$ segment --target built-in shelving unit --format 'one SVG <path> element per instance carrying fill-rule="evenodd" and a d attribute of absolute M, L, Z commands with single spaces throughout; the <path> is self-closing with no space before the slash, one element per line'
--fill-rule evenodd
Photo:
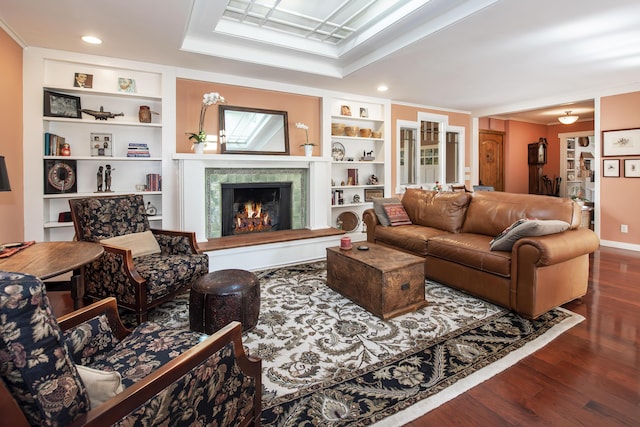
<path fill-rule="evenodd" d="M 388 141 L 388 107 L 385 103 L 367 100 L 335 98 L 331 100 L 330 113 L 331 132 L 330 145 L 327 149 L 332 158 L 331 167 L 331 191 L 330 200 L 332 225 L 342 227 L 353 235 L 360 232 L 360 236 L 353 236 L 352 240 L 362 240 L 367 237 L 363 234 L 365 230 L 362 220 L 362 213 L 373 206 L 370 198 L 389 196 L 390 190 L 390 166 L 389 162 L 390 152 Z M 357 220 L 354 226 L 354 216 Z M 351 115 L 345 114 L 351 111 Z"/>
<path fill-rule="evenodd" d="M 73 224 L 62 214 L 69 211 L 69 198 L 137 193 L 144 195 L 145 201 L 156 207 L 156 213 L 149 217 L 153 227 L 162 228 L 162 188 L 144 188 L 150 176 L 161 177 L 163 161 L 162 86 L 162 73 L 133 68 L 124 68 L 54 57 L 29 56 L 28 60 L 41 65 L 40 72 L 32 70 L 25 84 L 31 84 L 25 107 L 29 114 L 37 113 L 40 118 L 39 125 L 25 133 L 25 153 L 32 154 L 25 161 L 25 169 L 30 175 L 25 178 L 25 184 L 32 187 L 31 191 L 25 192 L 26 204 L 34 209 L 25 215 L 25 236 L 27 240 L 50 241 L 72 240 L 74 233 Z M 55 99 L 79 100 L 81 109 L 110 112 L 116 116 L 102 120 L 84 112 L 72 117 L 57 117 L 44 108 L 51 99 L 44 94 L 54 94 Z M 52 188 L 50 171 L 62 163 L 68 165 L 75 175 L 73 190 Z M 52 143 L 48 134 L 64 138 L 70 153 L 59 150 L 55 153 L 46 149 Z M 73 87 L 76 73 L 91 74 L 91 88 Z M 130 144 L 148 148 L 148 157 L 128 157 Z M 119 88 L 119 78 L 133 79 L 136 87 L 130 93 Z M 139 114 L 140 106 L 147 106 L 152 113 L 150 123 L 140 121 Z M 104 141 L 96 142 L 96 135 L 107 135 L 108 149 L 103 149 Z M 106 165 L 110 165 L 110 191 L 106 191 Z M 99 176 L 103 177 L 102 191 L 99 191 Z M 102 175 L 97 171 L 102 166 Z"/>
<path fill-rule="evenodd" d="M 584 198 L 593 202 L 594 181 L 596 164 L 594 159 L 595 147 L 594 136 L 592 131 L 560 135 L 560 152 L 561 156 L 560 167 L 560 175 L 562 179 L 560 191 L 560 196 L 565 197 L 570 197 L 574 196 Z"/>

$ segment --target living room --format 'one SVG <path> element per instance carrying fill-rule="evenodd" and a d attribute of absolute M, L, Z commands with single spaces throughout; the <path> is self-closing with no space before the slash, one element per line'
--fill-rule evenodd
<path fill-rule="evenodd" d="M 628 195 L 638 193 L 638 180 L 624 174 L 624 159 L 637 160 L 638 156 L 620 157 L 619 177 L 603 177 L 602 132 L 640 128 L 640 122 L 635 111 L 640 103 L 640 84 L 632 80 L 584 88 L 554 96 L 544 92 L 536 99 L 481 105 L 470 99 L 467 108 L 453 108 L 437 102 L 416 102 L 371 91 L 367 94 L 307 85 L 291 71 L 283 71 L 283 81 L 262 78 L 261 69 L 254 64 L 255 74 L 234 74 L 235 65 L 226 58 L 219 69 L 204 62 L 201 66 L 183 67 L 146 59 L 140 60 L 70 49 L 65 46 L 45 47 L 25 43 L 20 36 L 21 28 L 4 26 L 0 34 L 0 51 L 5 59 L 1 65 L 3 102 L 0 117 L 1 154 L 6 158 L 12 191 L 0 193 L 1 241 L 46 240 L 49 232 L 57 241 L 59 229 L 45 231 L 43 218 L 41 137 L 43 131 L 42 108 L 42 90 L 49 84 L 42 63 L 50 60 L 106 69 L 111 68 L 159 75 L 161 114 L 152 116 L 152 122 L 161 123 L 162 144 L 158 162 L 163 181 L 163 194 L 154 196 L 153 203 L 162 209 L 161 227 L 197 231 L 200 244 L 212 238 L 207 230 L 204 188 L 195 188 L 192 182 L 180 181 L 187 173 L 203 174 L 208 167 L 258 168 L 263 161 L 286 169 L 299 162 L 317 181 L 310 186 L 304 228 L 319 230 L 336 226 L 335 213 L 343 211 L 330 207 L 331 183 L 317 178 L 331 175 L 331 117 L 342 115 L 334 110 L 347 100 L 355 107 L 365 104 L 372 115 L 372 105 L 382 105 L 380 120 L 385 124 L 384 184 L 385 195 L 398 195 L 398 121 L 416 121 L 419 114 L 447 116 L 448 125 L 464 129 L 464 156 L 461 160 L 462 179 L 454 181 L 470 188 L 478 182 L 478 131 L 489 129 L 505 133 L 505 192 L 528 193 L 527 145 L 543 137 L 548 141 L 548 161 L 543 172 L 550 176 L 560 175 L 560 133 L 594 131 L 596 148 L 595 230 L 603 247 L 632 252 L 640 252 L 640 221 L 636 215 L 640 202 Z M 227 105 L 288 111 L 289 117 L 289 156 L 276 156 L 221 154 L 221 142 L 201 156 L 193 154 L 187 133 L 197 130 L 202 94 L 216 91 L 227 98 Z M 593 121 L 579 121 L 573 124 L 530 123 L 516 120 L 490 118 L 509 113 L 562 104 L 581 99 L 594 99 L 596 113 Z M 250 267 L 256 269 L 322 258 L 326 246 L 338 244 L 339 237 L 331 236 L 317 239 L 317 244 L 291 243 L 270 244 L 263 259 Z M 230 249 L 218 258 L 218 264 L 233 267 L 245 264 L 237 249 Z M 206 114 L 207 132 L 219 136 L 218 105 L 213 105 Z M 308 139 L 317 143 L 309 160 L 301 149 L 306 133 L 295 127 L 295 122 L 308 125 Z M 127 178 L 122 167 L 113 174 L 114 185 L 121 186 Z M 86 173 L 84 185 L 92 189 L 95 175 Z M 353 235 L 353 241 L 366 238 L 359 228 Z M 98 109 L 101 105 L 94 103 L 84 107 Z M 75 142 L 70 148 L 75 151 L 82 142 Z M 196 173 L 193 164 L 205 165 Z M 452 78 L 448 85 L 461 84 Z"/>

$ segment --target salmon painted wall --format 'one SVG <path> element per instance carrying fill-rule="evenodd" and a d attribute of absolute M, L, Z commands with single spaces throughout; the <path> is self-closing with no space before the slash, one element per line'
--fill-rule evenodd
<path fill-rule="evenodd" d="M 392 177 L 391 182 L 391 188 L 394 193 L 397 186 L 397 153 L 396 151 L 397 143 L 396 139 L 398 130 L 396 124 L 397 120 L 413 121 L 417 121 L 418 113 L 421 112 L 444 115 L 448 116 L 449 121 L 449 125 L 465 127 L 465 167 L 469 165 L 470 152 L 471 122 L 470 114 L 462 113 L 450 112 L 432 109 L 428 109 L 411 106 L 396 104 L 391 104 L 391 139 L 392 143 L 391 158 L 391 173 Z M 466 182 L 467 188 L 470 188 L 470 182 Z"/>
<path fill-rule="evenodd" d="M 538 141 L 540 137 L 547 138 L 547 126 L 511 120 L 505 122 L 506 130 L 504 150 L 505 170 L 505 191 L 513 193 L 529 193 L 529 186 L 528 144 Z M 547 170 L 543 169 L 543 173 L 548 174 Z"/>
<path fill-rule="evenodd" d="M 583 121 L 570 125 L 543 125 L 513 120 L 504 120 L 489 118 L 480 118 L 479 123 L 479 129 L 505 132 L 505 192 L 528 193 L 529 189 L 528 181 L 527 144 L 538 141 L 541 136 L 547 138 L 548 148 L 548 161 L 543 169 L 543 173 L 552 179 L 560 175 L 560 140 L 557 135 L 561 133 L 586 131 L 595 129 L 593 121 Z"/>
<path fill-rule="evenodd" d="M 23 111 L 22 93 L 23 83 L 22 72 L 23 68 L 22 64 L 23 58 L 22 49 L 4 30 L 0 29 L 0 73 L 0 130 L 0 155 L 5 155 L 12 192 L 0 192 L 0 242 L 19 241 L 24 240 L 23 153 L 23 138 L 22 134 L 23 122 Z M 42 191 L 39 189 L 30 189 L 34 191 Z"/>
<path fill-rule="evenodd" d="M 605 178 L 601 176 L 600 197 L 601 208 L 600 212 L 601 218 L 600 238 L 606 240 L 636 245 L 640 245 L 640 196 L 640 178 L 624 178 L 624 159 L 640 159 L 640 156 L 629 156 L 627 157 L 607 157 L 607 159 L 620 159 L 620 177 L 616 178 L 609 177 Z M 601 131 L 640 128 L 640 117 L 638 113 L 640 109 L 640 91 L 625 94 L 601 98 Z M 620 224 L 628 224 L 628 233 L 621 233 Z"/>
<path fill-rule="evenodd" d="M 192 144 L 189 140 L 187 133 L 196 133 L 198 129 L 200 112 L 203 95 L 209 92 L 219 92 L 226 100 L 226 105 L 266 109 L 283 111 L 287 111 L 288 120 L 290 155 L 304 155 L 304 150 L 300 145 L 305 142 L 306 136 L 304 130 L 296 128 L 296 123 L 300 122 L 309 126 L 309 141 L 315 143 L 314 155 L 321 155 L 321 99 L 317 97 L 230 85 L 184 79 L 177 79 L 176 84 L 176 153 L 191 153 Z M 218 104 L 209 107 L 206 113 L 204 127 L 208 134 L 219 135 L 219 121 Z M 220 153 L 219 143 L 216 151 L 210 151 Z"/>

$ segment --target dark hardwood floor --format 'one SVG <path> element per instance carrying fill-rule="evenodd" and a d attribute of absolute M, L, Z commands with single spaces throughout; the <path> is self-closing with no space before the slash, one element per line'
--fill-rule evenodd
<path fill-rule="evenodd" d="M 592 256 L 588 294 L 581 300 L 569 303 L 564 307 L 584 316 L 586 320 L 563 334 L 542 349 L 501 373 L 407 425 L 411 427 L 452 425 L 469 426 L 512 426 L 541 425 L 564 426 L 640 426 L 640 253 L 603 247 Z M 56 314 L 61 314 L 72 309 L 68 292 L 54 292 L 49 294 Z"/>
<path fill-rule="evenodd" d="M 453 425 L 468 426 L 509 426 L 540 425 L 565 426 L 640 426 L 640 253 L 603 247 L 592 255 L 588 294 L 580 301 L 571 302 L 564 307 L 583 316 L 587 319 L 563 334 L 542 349 L 501 373 L 409 424 L 408 427 Z"/>

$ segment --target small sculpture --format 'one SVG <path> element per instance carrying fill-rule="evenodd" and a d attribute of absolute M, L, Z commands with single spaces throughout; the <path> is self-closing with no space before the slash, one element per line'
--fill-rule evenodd
<path fill-rule="evenodd" d="M 360 203 L 360 196 L 357 194 L 356 193 L 353 197 L 352 202 L 355 203 Z"/>
<path fill-rule="evenodd" d="M 376 175 L 373 174 L 369 176 L 367 184 L 370 185 L 377 185 L 378 183 L 378 179 Z"/>
<path fill-rule="evenodd" d="M 96 120 L 106 120 L 109 118 L 114 118 L 118 116 L 124 116 L 124 113 L 119 113 L 115 114 L 110 112 L 105 112 L 103 106 L 101 106 L 99 111 L 87 109 L 81 109 L 80 111 L 95 117 Z"/>
<path fill-rule="evenodd" d="M 111 165 L 107 164 L 105 168 L 105 192 L 111 192 L 111 172 L 116 168 L 112 169 Z"/>
<path fill-rule="evenodd" d="M 101 166 L 99 166 L 97 173 L 97 192 L 103 192 L 103 167 Z"/>

